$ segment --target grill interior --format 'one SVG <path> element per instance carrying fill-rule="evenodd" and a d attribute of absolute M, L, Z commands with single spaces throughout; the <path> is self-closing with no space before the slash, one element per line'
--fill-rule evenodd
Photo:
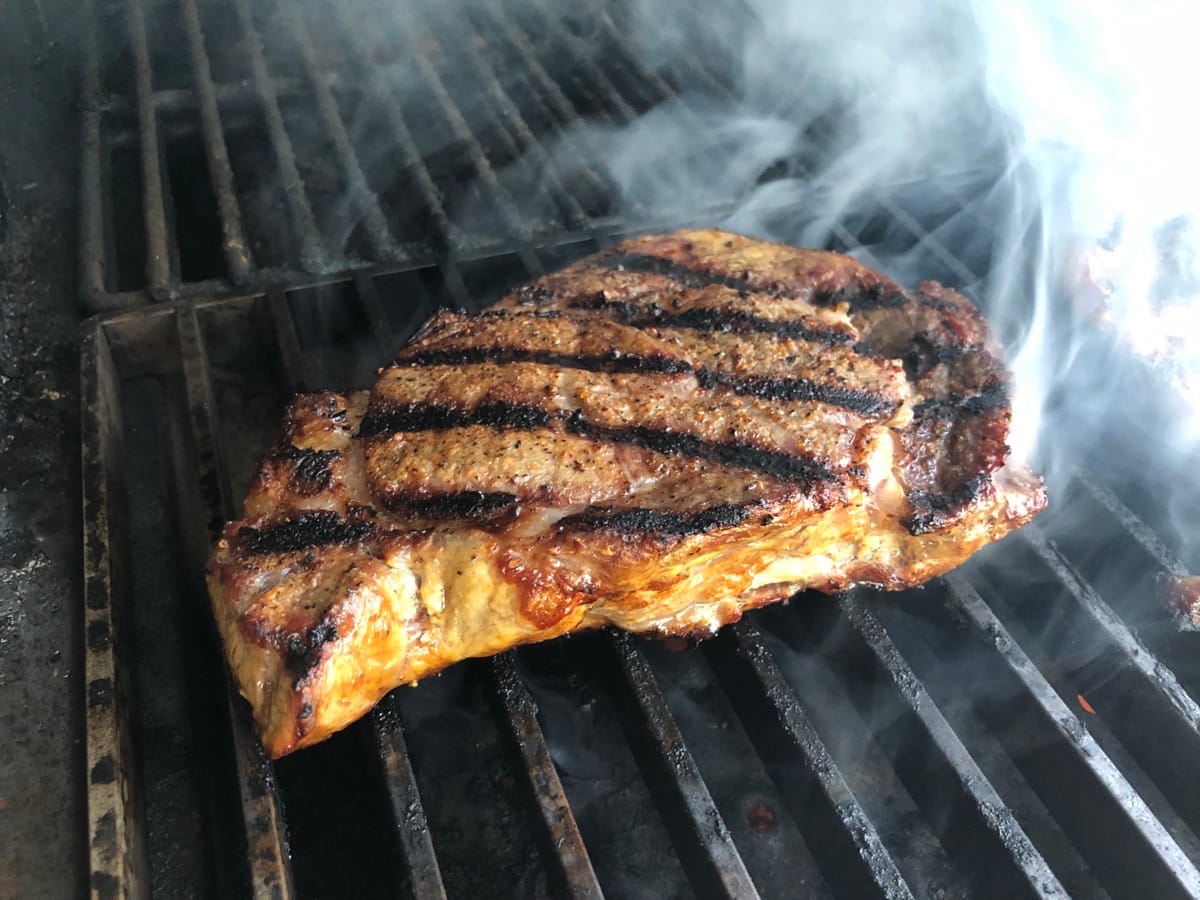
<path fill-rule="evenodd" d="M 697 82 L 716 95 L 728 89 L 719 71 L 643 72 L 621 27 L 621 8 L 577 3 L 569 15 L 532 2 L 516 14 L 486 0 L 454 20 L 430 8 L 426 35 L 365 33 L 363 7 L 336 0 L 316 22 L 310 10 L 243 0 L 167 2 L 90 3 L 98 31 L 85 71 L 82 271 L 85 303 L 110 311 L 86 324 L 82 353 L 85 612 L 91 885 L 94 895 L 439 896 L 1186 896 L 1200 894 L 1200 790 L 1192 761 L 1200 757 L 1200 675 L 1195 642 L 1155 599 L 1154 578 L 1198 563 L 1155 536 L 1169 475 L 1134 485 L 1114 482 L 1099 451 L 1054 483 L 1052 509 L 1031 526 L 929 588 L 897 595 L 800 596 L 787 606 L 761 611 L 698 646 L 594 633 L 460 665 L 421 686 L 396 690 L 371 716 L 326 743 L 272 765 L 262 757 L 244 703 L 230 693 L 201 575 L 209 542 L 236 507 L 292 391 L 369 385 L 374 369 L 438 306 L 484 307 L 512 284 L 606 246 L 626 233 L 685 224 L 669 209 L 614 212 L 601 171 L 561 172 L 549 148 L 580 117 L 619 124 Z M 990 263 L 985 227 L 960 242 L 905 208 L 905 191 L 942 192 L 948 207 L 971 210 L 973 176 L 903 186 L 881 198 L 878 217 L 837 225 L 834 246 L 861 254 L 884 233 L 921 253 L 926 275 L 966 289 L 986 284 Z M 538 219 L 509 188 L 504 166 L 522 156 L 543 164 L 552 216 Z M 708 225 L 739 199 L 714 197 Z M 382 133 L 386 160 L 365 153 Z"/>

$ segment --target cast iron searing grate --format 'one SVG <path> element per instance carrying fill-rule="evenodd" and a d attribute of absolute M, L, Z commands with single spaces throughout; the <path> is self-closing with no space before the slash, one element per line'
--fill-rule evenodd
<path fill-rule="evenodd" d="M 172 303 L 92 319 L 83 344 L 89 827 L 93 894 L 290 895 L 631 896 L 1200 896 L 1199 672 L 1193 635 L 1178 633 L 1152 595 L 1155 574 L 1184 568 L 1117 496 L 1081 470 L 1061 485 L 1045 518 L 927 590 L 887 596 L 856 592 L 838 603 L 816 596 L 757 613 L 712 640 L 688 649 L 617 635 L 586 635 L 458 666 L 439 678 L 394 692 L 368 719 L 320 746 L 271 765 L 261 755 L 244 703 L 231 695 L 207 606 L 201 571 L 210 538 L 231 514 L 292 390 L 367 384 L 373 369 L 437 305 L 481 306 L 507 285 L 604 245 L 603 238 L 465 263 L 329 281 L 314 287 Z"/>
<path fill-rule="evenodd" d="M 619 126 L 676 94 L 671 72 L 645 71 L 621 20 L 622 6 L 598 0 L 577 4 L 530 0 L 515 11 L 502 0 L 397 7 L 368 0 L 302 4 L 247 0 L 88 0 L 83 75 L 81 246 L 83 303 L 94 311 L 178 298 L 244 294 L 277 285 L 294 288 L 338 273 L 377 272 L 517 250 L 531 263 L 533 246 L 550 235 L 610 233 L 621 228 L 605 177 L 590 165 L 565 168 L 548 141 L 581 122 Z M 532 215 L 498 172 L 521 157 L 532 161 L 551 200 Z M 728 92 L 723 78 L 690 60 L 692 80 Z M 630 208 L 649 224 L 657 212 Z M 484 212 L 483 219 L 459 216 L 463 208 Z"/>

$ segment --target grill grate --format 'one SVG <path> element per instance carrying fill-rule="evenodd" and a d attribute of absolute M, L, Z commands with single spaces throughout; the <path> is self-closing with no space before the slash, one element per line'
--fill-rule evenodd
<path fill-rule="evenodd" d="M 640 231 L 683 224 L 670 210 L 607 206 L 610 189 L 600 171 L 565 172 L 549 142 L 582 118 L 620 125 L 665 100 L 693 130 L 704 128 L 704 105 L 678 83 L 730 100 L 728 83 L 695 53 L 668 74 L 641 70 L 615 5 L 576 3 L 569 15 L 532 0 L 517 15 L 494 0 L 480 0 L 453 16 L 436 7 L 397 35 L 372 33 L 362 3 L 272 4 L 262 0 L 89 0 L 84 76 L 81 271 L 86 305 L 109 312 L 88 322 L 82 346 L 85 622 L 92 893 L 279 897 L 363 894 L 542 896 L 1200 896 L 1199 663 L 1193 634 L 1180 634 L 1151 593 L 1156 572 L 1185 573 L 1188 565 L 1114 492 L 1083 468 L 1064 479 L 1044 520 L 926 590 L 895 596 L 804 597 L 790 607 L 761 610 L 702 645 L 681 650 L 621 635 L 587 635 L 460 665 L 415 689 L 394 691 L 364 723 L 274 766 L 265 759 L 226 675 L 201 576 L 208 544 L 236 507 L 290 392 L 368 384 L 375 366 L 439 305 L 481 309 L 512 284 Z M 909 212 L 901 189 L 878 200 L 889 229 L 923 252 L 930 276 L 968 287 L 986 278 L 990 260 L 947 245 L 945 233 Z M 521 156 L 536 163 L 554 200 L 545 219 L 528 215 L 501 168 Z M 835 244 L 873 265 L 861 221 L 833 227 Z M 466 225 L 456 210 L 469 200 L 487 212 L 487 228 Z M 922 195 L 950 190 L 942 181 L 915 186 Z M 737 198 L 717 199 L 710 221 Z"/>
<path fill-rule="evenodd" d="M 730 760 L 739 770 L 760 767 L 769 786 L 769 816 L 797 829 L 803 852 L 788 857 L 819 894 L 909 896 L 937 890 L 995 895 L 1182 896 L 1200 892 L 1197 798 L 1187 773 L 1197 744 L 1196 665 L 1166 643 L 1174 673 L 1089 580 L 1088 559 L 1073 558 L 1053 537 L 1054 521 L 984 554 L 985 561 L 924 591 L 891 598 L 852 593 L 835 608 L 817 598 L 756 614 L 712 641 L 678 654 L 627 636 L 576 638 L 543 676 L 536 648 L 461 667 L 491 697 L 489 718 L 531 812 L 516 858 L 540 848 L 536 870 L 554 895 L 623 895 L 608 840 L 596 842 L 597 803 L 572 762 L 572 716 L 556 693 L 563 672 L 590 671 L 614 712 L 674 865 L 665 892 L 740 897 L 784 892 L 757 861 L 739 779 L 716 774 L 687 691 L 698 678 L 730 700 L 734 718 L 721 726 L 744 734 L 757 759 Z M 140 618 L 188 613 L 189 623 L 207 623 L 200 569 L 208 540 L 229 514 L 274 421 L 271 402 L 300 386 L 364 383 L 386 344 L 404 337 L 435 303 L 453 295 L 437 268 L 422 268 L 391 276 L 364 276 L 307 290 L 166 305 L 91 320 L 83 352 L 90 794 L 93 882 L 96 892 L 167 883 L 180 862 L 166 847 L 181 825 L 147 822 L 141 810 L 163 803 L 146 767 L 165 749 L 146 728 L 145 695 L 156 677 L 134 644 Z M 230 885 L 263 897 L 315 891 L 312 855 L 335 836 L 296 793 L 329 762 L 308 762 L 304 775 L 263 760 L 241 701 L 231 699 L 223 676 L 204 702 L 224 715 L 212 762 L 180 759 L 175 775 L 199 764 L 217 786 L 223 765 L 235 773 L 236 797 L 202 810 L 213 833 L 234 813 L 243 839 L 227 859 L 212 838 L 198 856 L 217 869 L 215 893 Z M 320 807 L 372 801 L 384 805 L 395 878 L 415 896 L 443 896 L 479 884 L 463 873 L 464 859 L 446 839 L 448 818 L 436 779 L 446 774 L 410 746 L 412 732 L 425 740 L 421 700 L 435 685 L 393 693 L 365 724 L 296 759 L 324 753 L 337 765 L 371 756 L 362 797 L 334 797 Z M 1152 576 L 1155 556 L 1182 567 L 1115 495 L 1078 471 L 1066 489 L 1106 511 L 1113 538 L 1109 550 Z M 168 490 L 169 509 L 153 526 L 180 533 L 177 605 L 150 612 L 142 517 L 157 490 Z M 527 276 L 518 254 L 464 270 L 466 291 L 498 290 L 497 266 L 509 281 Z M 211 681 L 224 669 L 209 626 L 201 670 L 183 677 Z M 541 252 L 540 269 L 593 248 Z M 148 384 L 160 395 L 156 427 L 142 408 Z M 1098 715 L 1081 713 L 1072 693 L 1086 691 Z M 163 458 L 158 475 L 137 471 L 148 455 Z M 1138 614 L 1168 616 L 1142 594 Z M 150 476 L 167 483 L 145 494 Z"/>

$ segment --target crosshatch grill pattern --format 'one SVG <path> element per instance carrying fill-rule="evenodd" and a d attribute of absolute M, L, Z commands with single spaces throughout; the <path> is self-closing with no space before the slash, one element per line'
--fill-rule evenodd
<path fill-rule="evenodd" d="M 625 635 L 580 637 L 468 664 L 419 688 L 396 690 L 363 724 L 273 767 L 258 748 L 244 703 L 229 694 L 200 573 L 208 542 L 230 514 L 290 390 L 368 383 L 374 366 L 439 303 L 479 306 L 530 272 L 518 254 L 467 267 L 460 281 L 433 267 L 240 298 L 179 302 L 92 319 L 83 348 L 86 613 L 92 887 L 97 896 L 162 891 L 195 874 L 213 895 L 289 896 L 374 878 L 423 898 L 475 892 L 505 880 L 470 867 L 534 866 L 538 889 L 565 896 L 628 895 L 621 859 L 637 850 L 600 831 L 604 804 L 578 766 L 580 715 L 558 685 L 583 678 L 583 709 L 606 707 L 640 779 L 638 818 L 650 817 L 664 856 L 652 883 L 666 894 L 737 897 L 788 894 L 774 868 L 820 895 L 1184 896 L 1200 894 L 1200 799 L 1188 774 L 1200 740 L 1197 672 L 1172 631 L 1148 647 L 1088 577 L 1095 549 L 1054 540 L 1054 521 L 1030 528 L 927 590 L 896 596 L 855 593 L 836 604 L 817 596 L 753 615 L 712 640 L 678 653 Z M 495 734 L 471 745 L 500 773 L 487 787 L 505 804 L 522 795 L 528 816 L 454 824 L 436 748 L 460 736 L 435 723 L 476 690 Z M 1118 498 L 1081 470 L 1056 502 L 1066 516 L 1107 517 L 1111 546 L 1142 577 L 1180 566 Z M 337 848 L 339 803 L 379 826 L 374 850 Z M 510 829 L 509 844 L 473 860 L 461 847 L 472 827 Z M 196 642 L 174 675 L 186 688 L 164 686 L 161 641 Z M 536 251 L 540 270 L 598 248 L 590 243 Z M 172 741 L 160 733 L 168 702 L 193 723 Z M 172 801 L 197 804 L 199 822 L 154 817 Z M 739 740 L 741 780 L 719 771 Z M 324 871 L 348 855 L 374 872 Z M 333 791 L 313 814 L 307 792 Z M 350 762 L 355 776 L 328 774 Z"/>

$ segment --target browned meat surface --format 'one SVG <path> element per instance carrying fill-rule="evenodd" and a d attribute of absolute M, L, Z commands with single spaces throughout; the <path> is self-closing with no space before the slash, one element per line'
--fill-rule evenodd
<path fill-rule="evenodd" d="M 240 521 L 229 523 L 209 562 L 209 585 L 230 663 L 272 757 L 318 741 L 362 715 L 387 691 L 461 661 L 581 629 L 608 625 L 664 635 L 707 634 L 751 609 L 806 588 L 835 592 L 860 582 L 896 589 L 922 583 L 1029 520 L 1046 503 L 1041 481 L 1007 461 L 1008 376 L 978 312 L 964 298 L 930 282 L 909 293 L 846 256 L 769 244 L 713 230 L 638 238 L 518 289 L 480 316 L 440 313 L 386 366 L 369 395 L 310 394 L 294 401 L 280 443 L 263 462 Z"/>

